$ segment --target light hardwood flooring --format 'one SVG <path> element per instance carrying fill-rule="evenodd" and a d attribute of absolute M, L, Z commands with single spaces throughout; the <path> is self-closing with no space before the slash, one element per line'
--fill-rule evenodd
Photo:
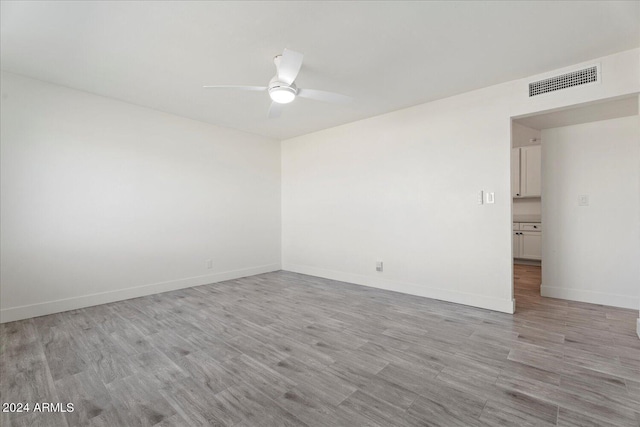
<path fill-rule="evenodd" d="M 640 342 L 635 333 L 636 311 L 544 298 L 539 295 L 540 267 L 515 266 L 517 314 L 511 315 L 286 272 L 276 272 L 1 325 L 1 402 L 73 402 L 75 412 L 1 414 L 2 427 L 33 426 L 382 426 L 640 426 Z"/>

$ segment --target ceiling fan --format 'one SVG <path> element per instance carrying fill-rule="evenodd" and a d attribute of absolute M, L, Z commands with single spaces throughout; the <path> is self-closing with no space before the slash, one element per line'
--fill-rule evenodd
<path fill-rule="evenodd" d="M 267 86 L 245 86 L 225 85 L 203 86 L 203 88 L 214 88 L 237 89 L 249 91 L 268 91 L 270 97 L 272 101 L 268 114 L 269 118 L 279 117 L 284 109 L 284 105 L 293 101 L 297 96 L 314 100 L 332 103 L 345 104 L 352 101 L 351 97 L 335 93 L 312 89 L 308 89 L 298 88 L 294 82 L 297 77 L 301 67 L 303 59 L 303 54 L 285 48 L 283 54 L 275 57 L 274 61 L 276 68 L 276 75 L 272 78 Z"/>

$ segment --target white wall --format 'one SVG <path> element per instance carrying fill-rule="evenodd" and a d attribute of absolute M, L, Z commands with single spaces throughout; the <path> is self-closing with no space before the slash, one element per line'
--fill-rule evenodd
<path fill-rule="evenodd" d="M 280 146 L 278 141 L 202 123 L 47 83 L 2 73 L 1 194 L 1 321 L 6 321 L 274 270 L 280 269 Z M 213 269 L 207 269 L 207 259 L 213 259 Z"/>
<path fill-rule="evenodd" d="M 542 130 L 543 152 L 543 198 L 542 213 L 544 222 L 542 295 L 546 296 L 637 309 L 640 295 L 640 196 L 640 116 L 622 118 L 552 129 Z M 578 195 L 589 195 L 589 206 L 578 206 Z"/>
<path fill-rule="evenodd" d="M 523 198 L 521 199 L 513 199 L 513 204 L 512 208 L 513 215 L 522 215 L 541 216 L 541 198 Z"/>
<path fill-rule="evenodd" d="M 483 89 L 284 141 L 282 147 L 282 254 L 283 269 L 508 312 L 513 310 L 512 289 L 510 170 L 511 118 L 640 91 L 640 49 L 593 60 L 602 64 L 603 83 L 581 88 L 573 88 L 528 99 L 528 82 L 564 71 L 560 70 Z M 476 201 L 478 190 L 495 192 L 496 204 L 479 206 Z M 384 261 L 385 270 L 382 274 L 375 271 L 376 260 Z"/>
<path fill-rule="evenodd" d="M 479 90 L 282 142 L 282 157 L 278 142 L 197 122 L 108 99 L 12 75 L 3 75 L 2 126 L 2 235 L 1 320 L 5 321 L 277 269 L 281 244 L 286 269 L 508 312 L 512 311 L 510 164 L 510 118 L 640 91 L 639 48 L 600 59 L 604 77 L 601 84 L 526 99 L 528 81 L 546 76 L 540 75 Z M 495 205 L 477 205 L 478 190 L 496 192 Z M 385 272 L 375 273 L 376 260 L 385 261 Z M 282 192 L 282 232 L 280 236 L 280 188 Z M 214 268 L 208 271 L 205 259 L 213 259 Z M 283 173 L 282 188 L 279 181 L 280 160 Z"/>
<path fill-rule="evenodd" d="M 510 224 L 510 121 L 507 102 L 507 87 L 503 85 L 466 94 L 284 141 L 282 145 L 282 161 L 283 269 L 508 312 L 513 310 L 511 290 L 511 230 L 504 225 Z M 496 204 L 477 205 L 478 190 L 496 192 Z M 375 263 L 379 260 L 384 262 L 384 273 L 375 272 Z"/>
<path fill-rule="evenodd" d="M 512 82 L 510 113 L 512 117 L 523 117 L 542 112 L 550 112 L 589 102 L 619 97 L 640 92 L 640 49 L 634 49 L 587 61 L 567 67 L 528 77 Z M 595 64 L 600 65 L 601 71 L 601 82 L 582 86 L 577 86 L 528 98 L 528 87 L 529 83 L 587 67 Z"/>

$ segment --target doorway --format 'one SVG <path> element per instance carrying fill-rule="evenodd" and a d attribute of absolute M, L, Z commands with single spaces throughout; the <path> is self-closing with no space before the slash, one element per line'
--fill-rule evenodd
<path fill-rule="evenodd" d="M 640 234 L 640 220 L 636 211 L 640 208 L 640 181 L 638 173 L 640 129 L 638 111 L 638 94 L 524 116 L 512 118 L 511 153 L 512 223 L 512 255 L 514 279 L 514 297 L 524 298 L 523 289 L 518 288 L 523 282 L 523 274 L 529 274 L 527 292 L 532 293 L 531 281 L 540 280 L 539 295 L 547 297 L 638 309 L 637 281 L 640 277 L 627 253 L 640 259 L 640 243 L 625 235 L 621 223 L 633 229 L 628 232 Z"/>

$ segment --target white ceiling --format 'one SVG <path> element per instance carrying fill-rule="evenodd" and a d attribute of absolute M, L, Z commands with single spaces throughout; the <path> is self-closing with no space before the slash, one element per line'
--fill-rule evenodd
<path fill-rule="evenodd" d="M 524 77 L 640 46 L 640 1 L 498 2 L 154 2 L 61 2 L 1 2 L 1 62 L 5 70 L 215 124 L 282 139 L 365 118 L 517 78 Z M 286 47 L 304 53 L 304 64 L 297 82 L 298 86 L 333 91 L 353 96 L 356 101 L 347 106 L 329 105 L 304 99 L 295 100 L 278 120 L 265 118 L 270 101 L 266 93 L 204 90 L 202 84 L 266 85 L 275 72 L 272 58 Z"/>

